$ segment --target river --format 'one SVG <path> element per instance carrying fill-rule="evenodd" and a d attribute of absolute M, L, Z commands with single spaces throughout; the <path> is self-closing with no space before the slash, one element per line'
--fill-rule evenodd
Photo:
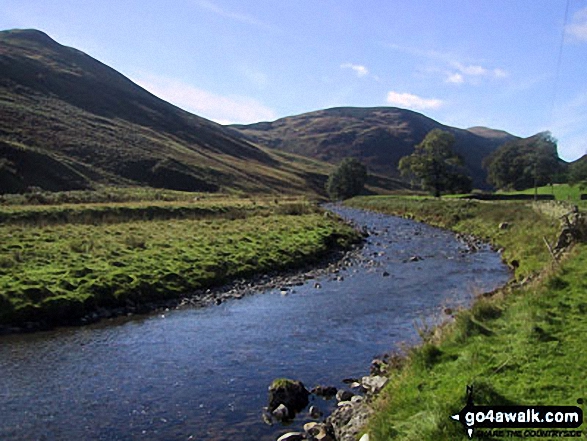
<path fill-rule="evenodd" d="M 261 418 L 261 408 L 267 404 L 267 387 L 277 376 L 299 379 L 309 388 L 321 384 L 343 387 L 342 378 L 366 376 L 372 358 L 398 347 L 402 342 L 417 343 L 416 324 L 442 319 L 443 307 L 469 304 L 473 295 L 494 289 L 506 282 L 510 275 L 498 254 L 485 247 L 473 253 L 451 233 L 408 220 L 346 208 L 334 208 L 341 215 L 372 231 L 358 259 L 338 273 L 307 282 L 284 295 L 277 291 L 270 291 L 209 307 L 184 309 L 138 317 L 110 320 L 87 326 L 0 337 L 0 440 L 274 440 L 282 433 L 300 428 L 309 418 L 302 414 L 290 426 L 266 425 Z M 333 402 L 314 397 L 311 402 L 326 411 L 333 406 Z"/>

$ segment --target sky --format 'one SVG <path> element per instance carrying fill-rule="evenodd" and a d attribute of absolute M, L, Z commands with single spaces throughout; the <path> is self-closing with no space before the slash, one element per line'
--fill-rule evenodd
<path fill-rule="evenodd" d="M 0 5 L 0 29 L 29 28 L 40 29 L 62 44 L 80 49 L 113 68 L 156 95 L 188 111 L 223 124 L 266 121 L 332 107 L 345 106 L 369 107 L 392 106 L 415 110 L 442 123 L 461 128 L 484 126 L 507 131 L 522 138 L 547 130 L 558 140 L 559 156 L 572 161 L 587 153 L 587 0 L 249 0 L 245 2 L 237 0 L 1 0 Z"/>

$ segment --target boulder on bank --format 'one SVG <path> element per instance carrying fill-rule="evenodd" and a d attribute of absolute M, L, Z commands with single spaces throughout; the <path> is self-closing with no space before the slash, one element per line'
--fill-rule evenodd
<path fill-rule="evenodd" d="M 297 413 L 304 409 L 308 404 L 309 393 L 302 382 L 294 380 L 281 378 L 273 381 L 269 388 L 269 404 L 268 409 L 272 414 L 280 405 L 284 405 L 291 413 Z M 294 415 L 289 415 L 290 419 Z"/>
<path fill-rule="evenodd" d="M 364 427 L 369 417 L 373 412 L 371 408 L 364 402 L 358 402 L 350 403 L 336 409 L 326 420 L 326 425 L 331 428 L 336 440 L 339 441 L 355 441 L 363 427 Z"/>
<path fill-rule="evenodd" d="M 311 393 L 317 396 L 320 396 L 328 399 L 335 396 L 337 392 L 337 388 L 333 386 L 330 386 L 318 385 L 311 390 Z"/>
<path fill-rule="evenodd" d="M 345 390 L 338 390 L 338 392 L 336 394 L 336 398 L 338 402 L 340 402 L 349 401 L 355 394 L 349 391 Z"/>
<path fill-rule="evenodd" d="M 362 387 L 372 394 L 378 394 L 384 387 L 388 383 L 388 378 L 384 376 L 378 375 L 371 376 L 366 376 L 362 378 L 361 383 Z"/>

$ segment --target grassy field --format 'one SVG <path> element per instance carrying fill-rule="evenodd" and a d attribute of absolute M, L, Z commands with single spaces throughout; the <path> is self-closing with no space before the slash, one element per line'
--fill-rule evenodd
<path fill-rule="evenodd" d="M 134 203 L 2 207 L 0 258 L 0 324 L 19 324 L 29 321 L 40 321 L 48 324 L 74 322 L 83 316 L 102 307 L 110 308 L 128 304 L 175 298 L 194 290 L 220 284 L 233 278 L 304 265 L 321 257 L 336 247 L 346 247 L 358 238 L 353 229 L 335 219 L 323 216 L 316 206 L 301 200 L 277 201 L 273 199 L 261 201 L 215 198 L 211 201 L 184 202 Z"/>
<path fill-rule="evenodd" d="M 140 190 L 126 191 L 117 194 L 117 199 L 113 198 L 114 202 L 104 202 L 102 192 L 61 192 L 50 196 L 52 203 L 21 204 L 17 202 L 0 205 L 0 225 L 4 224 L 41 225 L 71 223 L 99 224 L 103 223 L 124 222 L 135 220 L 189 219 L 200 219 L 204 217 L 221 217 L 231 219 L 242 218 L 254 214 L 286 214 L 298 211 L 305 212 L 310 209 L 309 201 L 303 197 L 252 197 L 246 198 L 215 194 L 205 195 L 190 193 L 186 195 L 181 192 L 144 192 Z M 55 202 L 66 199 L 65 203 Z M 80 202 L 68 202 L 72 199 Z"/>
<path fill-rule="evenodd" d="M 531 205 L 519 203 L 486 203 L 459 201 L 404 200 L 400 198 L 378 197 L 352 199 L 350 205 L 411 217 L 458 231 L 478 235 L 506 248 L 506 258 L 518 257 L 520 261 L 517 278 L 541 271 L 541 275 L 522 287 L 510 287 L 492 297 L 479 299 L 470 310 L 458 311 L 453 320 L 435 332 L 422 331 L 423 341 L 421 346 L 407 350 L 406 357 L 397 360 L 389 375 L 391 381 L 376 401 L 376 412 L 366 428 L 373 440 L 468 440 L 462 425 L 450 419 L 450 415 L 458 413 L 466 403 L 466 385 L 474 385 L 476 405 L 577 405 L 577 399 L 587 397 L 585 336 L 587 332 L 587 245 L 578 245 L 561 265 L 553 266 L 542 237 L 554 237 L 557 227 L 548 210 L 534 210 Z M 511 222 L 511 228 L 500 230 L 497 224 L 504 221 Z"/>
<path fill-rule="evenodd" d="M 554 195 L 556 200 L 563 201 L 579 201 L 581 193 L 587 193 L 587 190 L 581 190 L 578 185 L 572 186 L 568 184 L 555 184 L 551 186 L 550 185 L 537 188 L 537 194 Z M 515 192 L 504 192 L 504 194 L 529 194 L 533 195 L 535 192 L 533 188 Z"/>

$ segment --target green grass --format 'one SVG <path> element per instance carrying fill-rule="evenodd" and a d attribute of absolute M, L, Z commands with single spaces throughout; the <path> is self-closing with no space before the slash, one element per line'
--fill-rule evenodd
<path fill-rule="evenodd" d="M 555 184 L 551 186 L 550 185 L 537 188 L 537 193 L 540 194 L 554 195 L 556 200 L 563 201 L 580 201 L 580 195 L 587 192 L 586 190 L 581 190 L 578 185 L 572 186 L 568 184 Z M 516 192 L 502 192 L 505 194 L 535 194 L 534 188 L 530 188 L 532 189 L 528 189 Z"/>
<path fill-rule="evenodd" d="M 240 198 L 217 194 L 203 195 L 188 193 L 187 195 L 181 192 L 170 192 L 167 199 L 136 199 L 132 197 L 143 193 L 120 193 L 121 200 L 128 196 L 131 202 L 113 202 L 105 203 L 100 200 L 100 193 L 82 198 L 80 203 L 35 204 L 31 205 L 9 204 L 0 207 L 0 224 L 44 225 L 70 223 L 91 223 L 95 224 L 143 220 L 214 217 L 241 218 L 251 214 L 309 212 L 315 209 L 305 197 L 258 197 Z M 168 195 L 167 191 L 162 195 Z M 91 200 L 85 204 L 85 200 Z"/>
<path fill-rule="evenodd" d="M 0 324 L 20 324 L 27 321 L 54 323 L 73 321 L 101 307 L 117 307 L 131 302 L 139 304 L 157 300 L 177 298 L 191 291 L 220 284 L 231 279 L 269 271 L 301 266 L 316 260 L 336 247 L 347 247 L 358 238 L 353 230 L 336 219 L 326 218 L 309 204 L 273 204 L 259 211 L 251 210 L 239 211 L 240 216 L 208 215 L 202 218 L 182 218 L 84 223 L 55 223 L 32 225 L 9 223 L 0 226 L 0 237 L 4 238 L 0 246 Z"/>
<path fill-rule="evenodd" d="M 540 251 L 543 234 L 553 231 L 550 218 L 526 205 L 519 203 L 477 203 L 457 201 L 409 201 L 387 198 L 364 198 L 351 201 L 352 205 L 378 209 L 387 212 L 408 215 L 457 230 L 479 234 L 513 250 L 509 252 L 528 256 L 524 271 L 546 269 L 538 279 L 522 288 L 510 289 L 490 298 L 480 298 L 471 309 L 458 312 L 454 320 L 443 327 L 439 333 L 427 337 L 421 346 L 410 349 L 402 365 L 391 372 L 390 382 L 376 402 L 376 412 L 366 428 L 373 440 L 467 440 L 462 425 L 448 418 L 461 410 L 465 403 L 465 385 L 475 385 L 475 404 L 497 405 L 501 404 L 538 405 L 577 405 L 577 399 L 587 397 L 587 384 L 584 379 L 587 368 L 587 354 L 584 337 L 587 333 L 587 246 L 579 245 L 561 266 L 550 268 L 548 255 Z M 498 230 L 496 221 L 514 222 L 514 228 Z"/>
<path fill-rule="evenodd" d="M 17 194 L 0 194 L 0 206 L 5 205 L 48 205 L 102 203 L 118 203 L 152 201 L 191 201 L 196 198 L 207 199 L 214 198 L 223 199 L 227 196 L 222 194 L 199 193 L 178 191 L 163 189 L 158 189 L 147 187 L 110 187 L 104 186 L 94 190 L 77 190 L 52 192 L 38 189 L 27 193 Z"/>

